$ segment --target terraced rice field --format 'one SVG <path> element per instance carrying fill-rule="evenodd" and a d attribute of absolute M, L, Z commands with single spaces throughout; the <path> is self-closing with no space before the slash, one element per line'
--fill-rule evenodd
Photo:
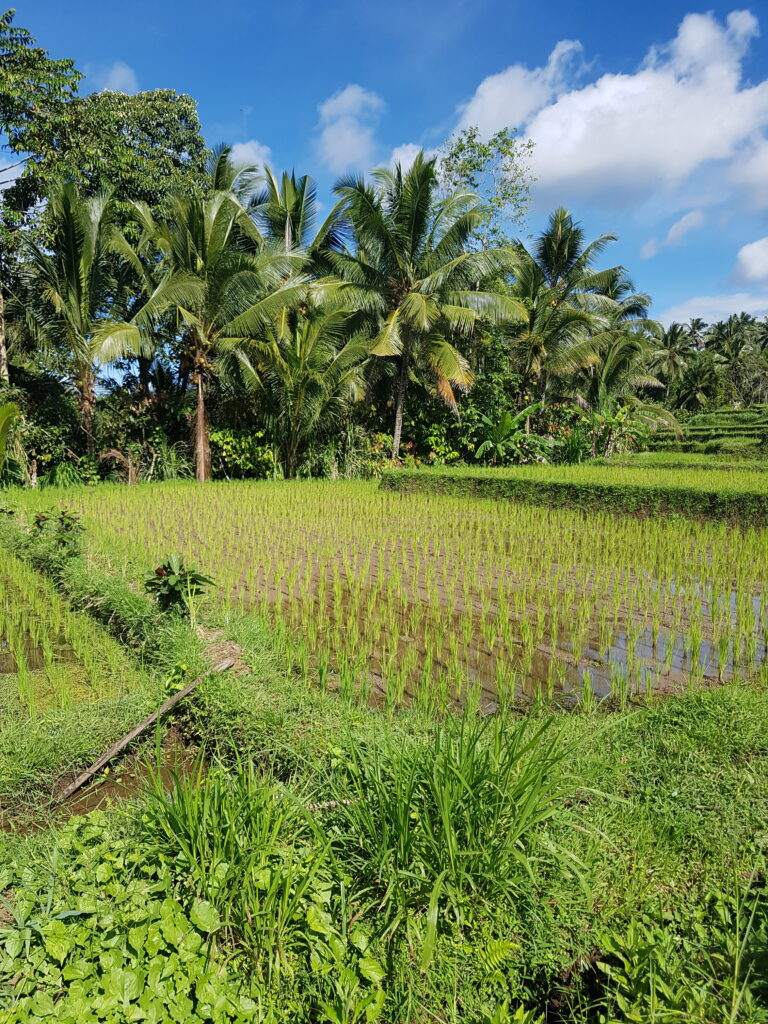
<path fill-rule="evenodd" d="M 190 483 L 80 490 L 67 496 L 67 504 L 85 515 L 89 536 L 138 574 L 175 550 L 218 580 L 214 599 L 229 608 L 258 608 L 272 619 L 299 669 L 327 684 L 390 704 L 416 700 L 432 707 L 471 694 L 487 703 L 516 694 L 536 699 L 571 693 L 587 703 L 610 694 L 623 701 L 632 695 L 714 684 L 734 677 L 748 679 L 765 670 L 768 612 L 762 590 L 768 577 L 768 531 L 734 530 L 722 524 L 553 510 L 481 499 L 386 492 L 373 483 L 308 481 L 212 484 L 201 490 Z"/>
<path fill-rule="evenodd" d="M 119 646 L 106 642 L 99 628 L 86 618 L 73 612 L 60 598 L 51 584 L 5 550 L 0 548 L 0 715 L 6 720 L 11 717 L 37 717 L 52 708 L 120 696 L 132 688 L 135 674 Z"/>

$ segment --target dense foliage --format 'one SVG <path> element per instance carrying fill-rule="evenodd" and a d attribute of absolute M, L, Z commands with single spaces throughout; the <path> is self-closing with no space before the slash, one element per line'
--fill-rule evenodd
<path fill-rule="evenodd" d="M 69 60 L 53 60 L 8 13 L 0 17 L 0 123 L 9 157 L 1 192 L 0 401 L 17 403 L 22 413 L 10 431 L 5 479 L 26 483 L 220 476 L 370 475 L 392 461 L 438 463 L 575 462 L 657 444 L 694 451 L 685 421 L 701 412 L 768 402 L 768 326 L 745 314 L 708 326 L 699 320 L 665 329 L 648 317 L 649 297 L 636 291 L 624 267 L 603 265 L 613 234 L 590 241 L 568 210 L 557 209 L 537 239 L 520 241 L 528 204 L 530 144 L 507 129 L 486 140 L 475 127 L 457 134 L 437 156 L 337 182 L 333 207 L 320 224 L 316 188 L 310 176 L 233 165 L 227 149 L 207 152 L 192 98 L 169 91 L 79 95 L 80 75 Z M 734 446 L 724 432 L 707 436 L 708 451 L 761 447 L 765 438 Z"/>

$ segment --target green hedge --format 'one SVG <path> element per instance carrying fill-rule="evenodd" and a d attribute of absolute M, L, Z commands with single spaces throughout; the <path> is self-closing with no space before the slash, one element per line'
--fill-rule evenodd
<path fill-rule="evenodd" d="M 738 454 L 742 450 L 746 458 L 752 458 L 759 454 L 765 446 L 760 438 L 721 438 L 714 440 L 703 441 L 691 440 L 673 440 L 661 439 L 650 444 L 649 451 L 672 451 L 705 454 Z"/>
<path fill-rule="evenodd" d="M 611 481 L 611 476 L 630 471 L 605 467 L 602 471 L 606 477 L 604 483 L 594 479 L 559 479 L 554 475 L 516 475 L 509 470 L 486 474 L 479 471 L 449 472 L 398 469 L 385 472 L 380 481 L 381 488 L 394 491 L 458 495 L 525 502 L 552 507 L 626 513 L 645 516 L 674 513 L 695 518 L 721 520 L 746 527 L 768 527 L 768 491 L 731 486 L 731 475 L 726 486 L 716 486 L 724 479 L 720 473 L 711 483 L 712 489 L 664 482 L 628 483 L 621 480 Z"/>

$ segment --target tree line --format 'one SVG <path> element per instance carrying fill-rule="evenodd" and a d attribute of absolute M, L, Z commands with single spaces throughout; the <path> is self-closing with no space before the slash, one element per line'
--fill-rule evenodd
<path fill-rule="evenodd" d="M 640 441 L 647 432 L 706 406 L 766 401 L 768 329 L 745 314 L 708 327 L 700 320 L 664 329 L 648 316 L 650 297 L 635 290 L 625 267 L 600 265 L 614 235 L 589 240 L 568 210 L 556 209 L 538 238 L 523 237 L 530 182 L 525 159 L 531 146 L 508 130 L 484 141 L 475 128 L 459 134 L 437 155 L 339 180 L 324 218 L 312 177 L 235 164 L 227 147 L 207 152 L 192 99 L 170 92 L 77 94 L 80 77 L 71 61 L 53 61 L 7 13 L 0 17 L 0 123 L 13 158 L 3 174 L 0 232 L 0 384 L 3 400 L 20 408 L 4 475 L 33 484 L 43 471 L 52 483 L 116 473 L 130 480 L 184 474 L 190 456 L 198 481 L 224 475 L 368 472 L 383 459 L 577 460 Z"/>

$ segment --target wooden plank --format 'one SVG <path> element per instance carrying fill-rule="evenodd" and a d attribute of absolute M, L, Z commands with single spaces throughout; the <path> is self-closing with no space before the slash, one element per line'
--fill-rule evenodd
<path fill-rule="evenodd" d="M 171 697 L 167 701 L 115 743 L 86 770 L 52 799 L 51 805 L 55 806 L 63 802 L 76 792 L 111 760 L 120 753 L 134 740 L 193 691 L 204 679 L 217 672 L 225 671 L 234 665 L 235 659 L 230 658 L 204 673 Z"/>

